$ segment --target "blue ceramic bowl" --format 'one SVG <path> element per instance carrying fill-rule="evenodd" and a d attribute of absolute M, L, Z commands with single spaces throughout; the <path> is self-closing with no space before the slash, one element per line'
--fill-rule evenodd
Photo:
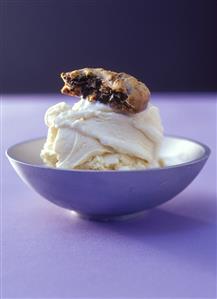
<path fill-rule="evenodd" d="M 43 165 L 39 155 L 42 147 L 45 141 L 45 138 L 36 139 L 17 144 L 11 147 L 7 151 L 7 157 L 17 173 L 24 182 L 45 198 L 57 205 L 64 208 L 75 211 L 81 215 L 90 218 L 105 219 L 137 213 L 157 206 L 173 198 L 187 187 L 202 169 L 210 154 L 210 150 L 207 146 L 195 141 L 184 138 L 174 137 L 165 137 L 161 152 L 161 156 L 165 161 L 167 166 L 160 169 L 156 169 L 125 171 L 105 171 L 71 170 L 65 170 L 47 167 Z"/>

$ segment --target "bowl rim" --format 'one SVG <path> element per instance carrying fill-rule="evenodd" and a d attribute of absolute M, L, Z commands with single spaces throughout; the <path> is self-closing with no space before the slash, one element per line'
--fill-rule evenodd
<path fill-rule="evenodd" d="M 194 143 L 200 146 L 204 149 L 204 152 L 200 158 L 198 158 L 191 160 L 191 161 L 173 165 L 167 166 L 160 168 L 136 169 L 128 170 L 98 170 L 76 169 L 68 169 L 56 168 L 45 165 L 41 165 L 33 164 L 21 161 L 12 157 L 9 152 L 15 147 L 23 144 L 28 143 L 42 139 L 46 139 L 46 137 L 39 137 L 22 141 L 11 146 L 5 151 L 5 153 L 8 159 L 13 161 L 19 164 L 26 166 L 43 169 L 59 171 L 71 172 L 88 173 L 88 172 L 93 173 L 119 173 L 140 172 L 147 172 L 164 171 L 168 169 L 171 169 L 178 168 L 198 163 L 208 159 L 211 153 L 211 149 L 205 144 L 194 139 L 186 137 L 169 134 L 167 134 L 163 136 L 166 137 L 177 139 L 186 140 Z"/>

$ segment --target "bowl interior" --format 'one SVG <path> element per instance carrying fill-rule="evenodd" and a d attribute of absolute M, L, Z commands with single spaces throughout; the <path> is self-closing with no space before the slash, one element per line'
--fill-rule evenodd
<path fill-rule="evenodd" d="M 179 164 L 186 163 L 202 158 L 205 154 L 207 150 L 205 146 L 201 144 L 194 141 L 182 138 L 166 136 L 163 142 L 160 153 L 160 158 L 164 160 L 165 166 L 170 166 Z M 9 149 L 7 153 L 9 157 L 15 160 L 29 164 L 36 165 L 44 165 L 40 157 L 40 152 L 42 148 L 46 138 L 41 138 L 39 139 L 31 140 L 13 146 Z"/>
<path fill-rule="evenodd" d="M 209 150 L 206 146 L 199 143 L 195 141 L 182 138 L 174 137 L 165 137 L 162 145 L 160 153 L 160 157 L 164 162 L 165 166 L 173 166 L 194 161 L 200 159 L 205 156 L 205 155 L 207 151 L 208 154 Z"/>
<path fill-rule="evenodd" d="M 30 164 L 39 165 L 43 165 L 43 163 L 40 157 L 40 152 L 43 146 L 46 139 L 45 138 L 41 138 L 39 139 L 31 140 L 12 146 L 7 152 L 8 156 L 13 159 L 18 161 Z"/>

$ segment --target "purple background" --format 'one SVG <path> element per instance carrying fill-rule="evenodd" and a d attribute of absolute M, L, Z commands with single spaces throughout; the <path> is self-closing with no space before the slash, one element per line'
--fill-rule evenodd
<path fill-rule="evenodd" d="M 216 155 L 216 95 L 198 94 L 153 94 L 153 104 L 159 105 L 166 133 L 194 138 L 207 144 L 212 150 L 211 157 L 199 176 L 186 190 L 171 201 L 137 218 L 126 221 L 109 223 L 99 223 L 82 220 L 69 212 L 50 203 L 23 184 L 3 155 L 2 239 L 3 255 L 2 298 L 152 298 L 216 298 Z M 70 103 L 70 98 L 59 95 L 43 96 L 3 96 L 3 150 L 15 143 L 27 139 L 46 135 L 46 130 L 43 120 L 44 112 L 51 104 L 64 100 Z"/>
<path fill-rule="evenodd" d="M 57 92 L 63 84 L 59 76 L 61 72 L 89 66 L 98 67 L 130 73 L 146 83 L 151 91 L 217 91 L 216 77 L 217 63 L 217 40 L 216 36 L 217 20 L 216 16 L 217 6 L 217 0 L 76 0 L 6 0 L 0 2 L 0 34 L 1 38 L 0 73 L 0 88 L 5 93 L 30 93 Z"/>

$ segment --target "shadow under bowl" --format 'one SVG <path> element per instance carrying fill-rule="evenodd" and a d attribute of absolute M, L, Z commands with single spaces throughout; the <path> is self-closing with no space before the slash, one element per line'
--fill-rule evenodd
<path fill-rule="evenodd" d="M 9 160 L 16 172 L 24 182 L 49 201 L 59 206 L 76 212 L 83 217 L 102 220 L 123 216 L 130 215 L 155 207 L 173 198 L 187 187 L 199 173 L 205 164 L 210 154 L 210 150 L 206 145 L 189 139 L 178 137 L 166 136 L 162 146 L 160 155 L 167 165 L 163 168 L 159 168 L 143 170 L 121 171 L 104 171 L 82 170 L 66 170 L 48 167 L 42 164 L 40 157 L 40 152 L 46 139 L 44 138 L 26 141 L 15 145 L 9 148 L 6 153 Z"/>

